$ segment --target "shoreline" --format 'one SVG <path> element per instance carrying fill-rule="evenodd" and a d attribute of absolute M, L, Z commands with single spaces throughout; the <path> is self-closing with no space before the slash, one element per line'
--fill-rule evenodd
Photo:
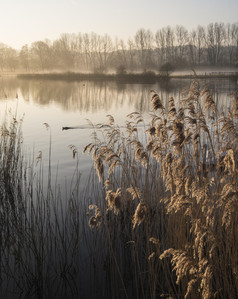
<path fill-rule="evenodd" d="M 172 74 L 166 75 L 153 73 L 155 72 L 147 71 L 149 72 L 139 73 L 113 74 L 93 73 L 66 72 L 57 72 L 47 73 L 43 72 L 39 73 L 30 73 L 0 74 L 0 78 L 11 76 L 15 76 L 20 79 L 45 80 L 52 80 L 75 81 L 114 81 L 120 83 L 155 83 L 159 81 L 167 81 L 171 79 L 212 79 L 210 78 L 219 79 L 233 79 L 238 80 L 238 72 L 208 72 L 197 74 Z"/>
<path fill-rule="evenodd" d="M 238 79 L 238 72 L 226 73 L 227 72 L 219 73 L 214 73 L 196 74 L 172 75 L 174 74 L 166 75 L 156 74 L 152 72 L 140 73 L 116 74 L 105 74 L 85 73 L 81 73 L 67 72 L 65 73 L 37 73 L 21 74 L 17 74 L 17 77 L 23 79 L 59 80 L 74 81 L 88 80 L 97 81 L 108 81 L 127 82 L 131 82 L 131 81 L 140 83 L 143 82 L 147 83 L 148 82 L 154 82 L 164 80 L 169 80 L 174 78 L 187 79 L 192 79 L 199 78 L 197 79 L 210 78 L 231 78 Z"/>

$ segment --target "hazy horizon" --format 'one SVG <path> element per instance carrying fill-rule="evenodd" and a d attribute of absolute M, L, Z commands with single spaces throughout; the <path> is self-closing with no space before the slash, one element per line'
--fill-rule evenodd
<path fill-rule="evenodd" d="M 90 1 L 85 2 L 78 0 L 43 0 L 39 2 L 27 0 L 18 1 L 16 0 L 1 0 L 0 21 L 1 31 L 0 38 L 0 42 L 19 50 L 25 44 L 30 44 L 36 41 L 45 39 L 54 40 L 60 37 L 61 33 L 87 33 L 94 32 L 98 34 L 109 34 L 112 38 L 116 37 L 127 40 L 129 38 L 134 36 L 137 30 L 141 28 L 149 29 L 154 32 L 163 27 L 181 25 L 185 27 L 189 30 L 196 29 L 198 25 L 205 26 L 213 22 L 234 23 L 238 21 L 237 15 L 238 7 L 238 2 L 234 0 L 222 1 L 212 0 L 208 1 L 202 0 L 198 2 L 194 0 L 170 1 L 151 0 L 147 1 L 135 0 L 127 1 L 123 0 L 119 1 L 112 0 Z"/>

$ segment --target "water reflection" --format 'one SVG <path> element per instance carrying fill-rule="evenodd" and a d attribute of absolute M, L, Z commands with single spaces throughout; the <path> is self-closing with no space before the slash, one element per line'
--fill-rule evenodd
<path fill-rule="evenodd" d="M 48 105 L 53 102 L 58 106 L 65 111 L 69 111 L 94 112 L 101 109 L 110 110 L 113 106 L 118 109 L 127 102 L 128 106 L 133 108 L 140 112 L 146 112 L 150 111 L 149 90 L 154 89 L 158 91 L 165 106 L 169 96 L 173 96 L 178 102 L 181 98 L 181 91 L 189 86 L 192 80 L 184 79 L 172 79 L 168 81 L 162 81 L 156 84 L 118 84 L 114 82 L 75 82 L 53 81 L 21 80 L 14 78 L 1 78 L 0 99 L 11 98 L 15 98 L 18 91 L 22 96 L 25 102 L 31 100 L 38 105 Z M 234 81 L 224 80 L 201 80 L 201 85 L 208 84 L 212 89 L 218 93 L 228 93 L 232 91 L 237 87 Z"/>
<path fill-rule="evenodd" d="M 68 145 L 73 144 L 78 148 L 80 154 L 85 145 L 91 142 L 91 130 L 72 130 L 62 131 L 62 127 L 69 126 L 83 126 L 87 124 L 85 120 L 90 119 L 94 124 L 107 121 L 106 115 L 111 114 L 115 117 L 116 121 L 120 126 L 125 124 L 126 115 L 134 111 L 142 112 L 147 124 L 149 121 L 149 112 L 151 111 L 150 90 L 153 89 L 158 92 L 165 107 L 168 107 L 168 98 L 173 96 L 179 107 L 182 96 L 182 91 L 190 86 L 191 80 L 186 79 L 174 79 L 153 84 L 118 84 L 114 82 L 78 82 L 23 80 L 11 77 L 2 77 L 0 80 L 0 110 L 2 116 L 6 110 L 6 105 L 13 108 L 17 106 L 20 117 L 24 114 L 23 129 L 24 142 L 31 150 L 34 145 L 35 154 L 39 151 L 48 153 L 49 143 L 49 135 L 41 124 L 48 123 L 51 128 L 52 138 L 53 142 L 52 147 L 52 171 L 57 172 L 58 163 L 63 168 L 62 181 L 64 181 L 65 177 L 70 177 L 75 168 L 75 164 L 69 151 Z M 201 85 L 207 85 L 213 89 L 216 103 L 219 109 L 226 109 L 230 106 L 231 99 L 227 97 L 227 94 L 234 91 L 237 87 L 236 82 L 224 80 L 200 80 Z M 86 173 L 85 169 L 91 166 L 91 161 L 84 154 L 80 159 L 80 171 Z M 42 155 L 47 161 L 47 154 Z M 16 94 L 20 95 L 16 100 Z"/>

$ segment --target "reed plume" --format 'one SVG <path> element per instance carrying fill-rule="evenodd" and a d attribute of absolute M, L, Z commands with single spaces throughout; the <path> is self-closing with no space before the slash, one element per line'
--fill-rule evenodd
<path fill-rule="evenodd" d="M 171 96 L 168 100 L 168 108 L 164 105 L 158 92 L 151 90 L 151 104 L 153 112 L 150 114 L 151 122 L 144 132 L 143 138 L 137 125 L 143 122 L 140 113 L 134 112 L 129 115 L 124 132 L 117 128 L 112 118 L 107 126 L 100 126 L 104 131 L 105 140 L 99 144 L 94 160 L 99 156 L 104 166 L 106 194 L 105 199 L 108 222 L 104 224 L 105 230 L 109 232 L 109 249 L 121 242 L 115 236 L 115 229 L 132 246 L 131 253 L 134 270 L 133 282 L 143 290 L 144 297 L 155 298 L 155 294 L 166 295 L 175 298 L 219 298 L 236 297 L 238 293 L 238 255 L 236 249 L 238 245 L 237 231 L 238 209 L 237 183 L 238 175 L 237 169 L 238 145 L 238 102 L 237 92 L 233 93 L 233 102 L 226 112 L 220 111 L 208 86 L 202 87 L 196 79 L 183 94 L 183 99 L 179 102 Z M 108 210 L 113 210 L 109 217 Z M 116 251 L 112 251 L 113 257 Z"/>

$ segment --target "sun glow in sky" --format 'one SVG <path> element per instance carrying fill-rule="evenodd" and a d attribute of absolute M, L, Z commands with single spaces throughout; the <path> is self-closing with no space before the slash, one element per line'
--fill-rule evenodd
<path fill-rule="evenodd" d="M 94 32 L 98 34 L 109 34 L 112 38 L 116 37 L 121 38 L 126 40 L 130 37 L 134 37 L 136 31 L 141 28 L 150 29 L 154 33 L 159 29 L 163 27 L 169 26 L 183 25 L 189 30 L 196 29 L 197 25 L 207 26 L 211 22 L 233 23 L 238 22 L 238 0 L 127 0 L 31 0 L 0 0 L 0 42 L 19 50 L 25 44 L 30 44 L 35 41 L 47 39 L 54 40 L 60 37 L 61 33 L 89 33 Z"/>

